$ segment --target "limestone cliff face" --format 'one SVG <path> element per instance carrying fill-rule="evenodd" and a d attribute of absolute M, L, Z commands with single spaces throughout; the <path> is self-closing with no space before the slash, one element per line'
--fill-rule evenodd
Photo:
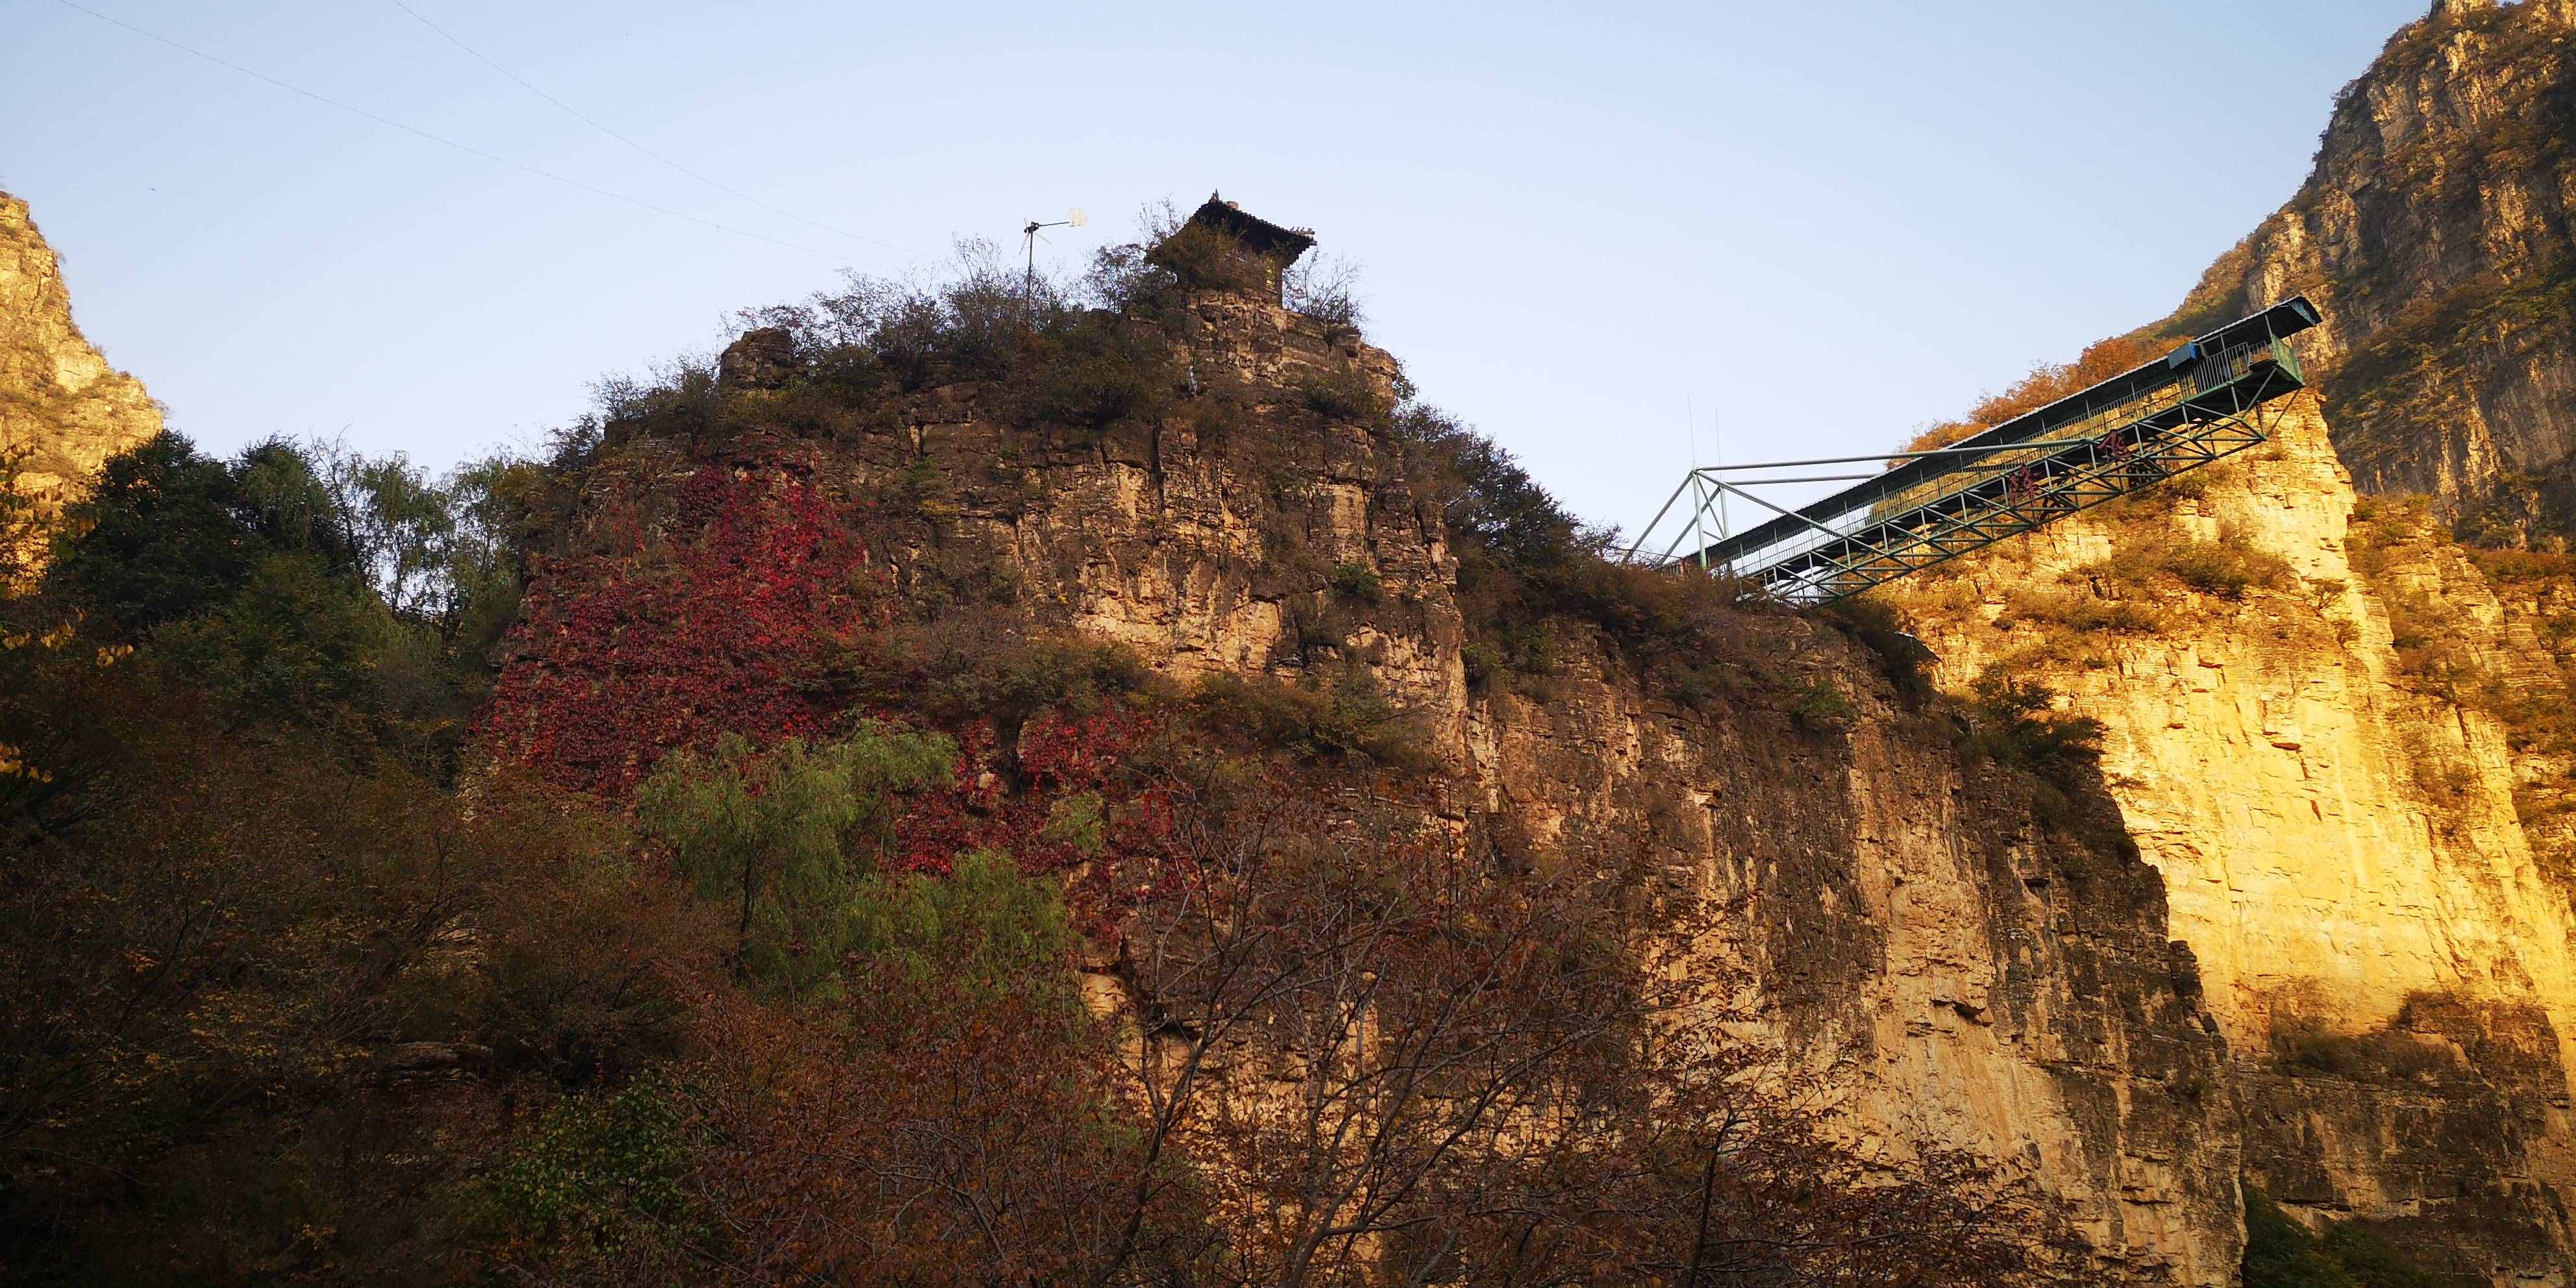
<path fill-rule="evenodd" d="M 2576 518 L 2576 5 L 2566 0 L 2446 0 L 2402 31 L 2337 100 L 2310 176 L 2295 196 L 2209 271 L 2178 313 L 2148 332 L 2182 336 L 2303 291 L 2320 303 L 2326 323 L 2299 342 L 2321 393 L 2275 418 L 2267 448 L 1891 588 L 1939 654 L 1943 683 L 2035 682 L 2105 727 L 2104 775 L 2133 835 L 2166 886 L 2173 935 L 2191 946 L 2229 1051 L 2246 1176 L 2303 1215 L 2378 1223 L 2443 1270 L 2486 1283 L 2576 1282 L 2568 1209 L 2576 1163 L 2567 1117 L 2576 990 L 2569 940 L 2576 841 L 2569 675 L 2576 602 L 2563 549 Z"/>
<path fill-rule="evenodd" d="M 136 378 L 113 369 L 76 327 L 58 261 L 31 220 L 26 202 L 0 191 L 0 453 L 23 453 L 16 486 L 46 513 L 76 498 L 105 459 L 159 434 L 163 415 Z"/>
<path fill-rule="evenodd" d="M 689 442 L 613 425 L 572 525 L 634 521 L 613 499 L 625 484 L 680 476 L 695 462 L 792 443 L 812 459 L 811 478 L 885 519 L 871 543 L 915 602 L 1002 602 L 1060 626 L 1121 641 L 1166 674 L 1264 673 L 1288 680 L 1363 672 L 1422 719 L 1451 775 L 1455 814 L 1569 860 L 1610 848 L 1643 852 L 1741 899 L 1744 914 L 1705 952 L 1756 966 L 1785 1056 L 1824 1076 L 1855 1139 L 1894 1158 L 1922 1146 L 1972 1147 L 2064 1198 L 2103 1259 L 2171 1284 L 2226 1285 L 2241 1250 L 2236 1112 L 2190 950 L 2172 941 L 2156 873 L 2120 844 L 2117 817 L 2096 783 L 2041 808 L 2030 776 L 1962 757 L 1946 706 L 1901 695 L 1872 655 L 1832 625 L 1776 611 L 1746 611 L 1710 690 L 1684 694 L 1645 675 L 1599 635 L 1564 631 L 1544 674 L 1471 687 L 1456 559 L 1440 516 L 1409 479 L 1405 445 L 1363 407 L 1395 392 L 1393 360 L 1316 321 L 1237 294 L 1194 298 L 1187 383 L 1197 392 L 1158 422 L 1072 437 L 1017 427 L 985 387 L 938 388 L 848 420 L 823 437 L 777 418 L 723 443 Z M 737 347 L 724 369 L 748 375 L 762 340 Z M 767 392 L 741 395 L 756 422 Z"/>
<path fill-rule="evenodd" d="M 2363 492 L 2431 492 L 2451 515 L 2468 515 L 2523 537 L 2563 538 L 2576 527 L 2576 196 L 2576 5 L 2566 0 L 2442 0 L 2427 17 L 2397 32 L 2377 62 L 2340 94 L 2310 175 L 2297 194 L 2211 269 L 2166 330 L 2225 320 L 2303 290 L 2322 306 L 2327 324 L 2309 341 L 2340 455 Z"/>
<path fill-rule="evenodd" d="M 1590 846 L 1647 846 L 1747 900 L 1741 939 L 1709 949 L 1749 961 L 1774 998 L 1789 1047 L 1824 1073 L 1868 1142 L 1894 1151 L 1925 1141 L 1972 1147 L 2037 1176 L 2070 1203 L 2096 1250 L 2160 1282 L 2228 1284 L 2240 1253 L 2236 1127 L 2190 949 L 2167 938 L 2161 889 L 2135 855 L 2035 815 L 2027 781 L 1959 757 L 1949 716 L 1903 702 L 1838 633 L 1797 618 L 1767 618 L 1748 647 L 1785 665 L 1769 694 L 1744 693 L 1718 710 L 1689 709 L 1585 658 L 1537 697 L 1499 696 L 1475 704 L 1467 744 L 1482 805 L 1575 854 Z M 1822 690 L 1845 695 L 1852 713 L 1820 730 L 1784 708 Z M 2117 832 L 2107 808 L 2091 821 Z"/>
<path fill-rule="evenodd" d="M 2515 638 L 2490 588 L 2455 548 L 2395 549 L 2373 523 L 2353 524 L 2356 499 L 2311 397 L 2273 419 L 2270 445 L 2137 498 L 2060 523 L 1891 590 L 1939 654 L 1944 682 L 1963 689 L 1986 673 L 2044 685 L 2105 726 L 2104 776 L 2146 858 L 2163 876 L 2174 936 L 2190 945 L 2232 1058 L 2247 1175 L 2296 1208 L 2385 1222 L 2464 1272 L 2503 1282 L 2568 1282 L 2576 1273 L 2565 1212 L 2576 1170 L 2566 1118 L 2576 987 L 2563 861 L 2517 817 L 2517 785 L 2538 771 L 2483 691 L 2441 681 L 2426 636 L 2482 636 L 2490 655 L 2514 653 Z M 2434 595 L 2460 606 L 2435 622 Z"/>

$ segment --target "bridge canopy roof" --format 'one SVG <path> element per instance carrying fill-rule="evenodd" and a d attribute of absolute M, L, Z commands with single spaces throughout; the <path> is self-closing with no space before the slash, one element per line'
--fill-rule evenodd
<path fill-rule="evenodd" d="M 2181 378 L 2201 359 L 2241 346 L 2295 334 L 2320 324 L 2319 311 L 2300 295 L 2210 331 L 2156 359 L 1934 452 L 1909 458 L 1886 472 L 1799 508 L 1794 516 L 1782 515 L 1707 546 L 1697 557 L 1713 566 L 1727 564 L 1834 519 L 1966 468 L 1986 454 L 1978 449 L 2000 449 L 2043 437 L 2052 430 L 2075 423 L 2101 409 L 2124 403 Z"/>

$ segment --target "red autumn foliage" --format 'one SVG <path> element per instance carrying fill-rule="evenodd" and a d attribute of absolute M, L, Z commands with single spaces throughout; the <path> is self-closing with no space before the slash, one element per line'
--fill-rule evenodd
<path fill-rule="evenodd" d="M 631 550 L 577 557 L 552 565 L 531 594 L 482 727 L 503 757 L 531 766 L 559 785 L 604 794 L 622 794 L 672 748 L 708 746 L 722 732 L 738 732 L 759 741 L 819 732 L 834 712 L 818 681 L 821 662 L 838 637 L 882 619 L 889 598 L 848 510 L 825 496 L 802 461 L 775 459 L 702 464 L 681 486 L 667 547 L 648 551 L 639 532 Z"/>
<path fill-rule="evenodd" d="M 609 552 L 558 562 L 541 579 L 512 638 L 518 652 L 500 677 L 482 727 L 498 752 L 561 785 L 612 797 L 623 796 L 672 749 L 706 747 L 726 732 L 760 742 L 825 735 L 853 710 L 845 647 L 882 631 L 899 607 L 882 572 L 870 566 L 860 510 L 831 501 L 802 460 L 775 458 L 702 464 L 680 485 L 666 542 L 650 542 L 639 524 Z M 957 854 L 979 851 L 1010 852 L 1027 872 L 1066 870 L 1101 852 L 1150 858 L 1169 837 L 1169 810 L 1130 768 L 1137 750 L 1162 732 L 1155 720 L 1114 706 L 1075 716 L 1048 710 L 1005 732 L 987 717 L 932 721 L 959 744 L 951 783 L 915 796 L 900 825 L 891 870 L 944 874 Z M 1061 810 L 1077 799 L 1098 812 L 1097 833 L 1062 827 Z M 859 708 L 901 723 L 917 723 L 925 712 L 879 702 Z"/>
<path fill-rule="evenodd" d="M 1990 395 L 1971 410 L 1966 420 L 1936 425 L 1909 442 L 1905 450 L 1924 451 L 1944 447 L 2116 376 L 2162 355 L 2172 345 L 2134 334 L 2107 338 L 2088 346 L 2073 363 L 2040 364 L 2001 394 Z"/>
<path fill-rule="evenodd" d="M 1138 764 L 1172 730 L 1149 715 L 1113 708 L 1078 717 L 1046 712 L 1024 726 L 1009 765 L 997 750 L 991 725 L 980 721 L 952 731 L 961 747 L 952 785 L 914 797 L 897 827 L 896 869 L 944 874 L 958 854 L 980 851 L 1009 852 L 1024 872 L 1058 872 L 1102 859 L 1073 893 L 1074 909 L 1089 928 L 1098 929 L 1128 900 L 1116 892 L 1150 887 L 1154 876 L 1176 863 L 1171 783 Z M 1097 830 L 1086 838 L 1065 812 L 1070 808 L 1094 810 Z M 1016 790 L 1004 771 L 1015 768 Z"/>

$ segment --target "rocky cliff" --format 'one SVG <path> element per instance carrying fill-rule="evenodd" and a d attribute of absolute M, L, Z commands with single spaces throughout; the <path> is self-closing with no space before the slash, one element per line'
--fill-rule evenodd
<path fill-rule="evenodd" d="M 2308 342 L 2338 452 L 2363 492 L 2432 493 L 2446 518 L 2465 518 L 2512 541 L 2559 541 L 2576 531 L 2576 213 L 2576 6 L 2565 0 L 2442 0 L 2428 16 L 2395 34 L 2376 63 L 2339 95 L 2308 179 L 2288 202 L 2211 268 L 2166 329 L 2184 333 L 2302 291 L 2322 305 L 2327 325 Z"/>
<path fill-rule="evenodd" d="M 1495 595 L 1391 411 L 1403 392 L 1398 366 L 1343 327 L 1242 290 L 1198 290 L 1158 325 L 1177 347 L 1169 377 L 1117 336 L 1141 318 L 1068 324 L 1036 377 L 884 346 L 854 355 L 829 306 L 748 336 L 711 369 L 619 406 L 562 477 L 570 490 L 532 594 L 540 624 L 575 622 L 581 561 L 657 545 L 701 479 L 772 472 L 867 518 L 866 562 L 909 606 L 1113 639 L 1168 677 L 1261 676 L 1419 728 L 1458 828 L 1549 863 L 1638 851 L 1730 898 L 1741 911 L 1702 951 L 1753 968 L 1780 1058 L 1820 1075 L 1851 1138 L 1892 1158 L 1931 1146 L 1969 1147 L 2063 1199 L 2102 1265 L 2182 1284 L 2232 1283 L 2243 1243 L 2240 1177 L 2307 1218 L 2362 1221 L 2470 1282 L 2571 1282 L 2569 1036 L 2576 1021 L 2564 724 L 2568 592 L 2549 554 L 2464 551 L 2440 520 L 2478 507 L 2548 537 L 2547 476 L 2564 465 L 2565 275 L 2566 0 L 2518 5 L 2448 4 L 2406 30 L 2338 105 L 2309 185 L 2204 279 L 2168 331 L 2309 290 L 2331 320 L 2308 353 L 2325 395 L 2280 418 L 2262 454 L 1898 588 L 1957 691 L 1991 673 L 2104 726 L 2102 771 L 2016 768 L 1991 745 L 1992 706 L 1929 697 L 1843 626 L 1748 605 L 1692 621 L 1686 649 L 1659 638 L 1675 614 L 1604 595 L 1578 611 Z M 543 689 L 597 699 L 622 668 L 526 638 L 502 681 L 501 749 L 541 760 L 561 745 L 541 722 L 508 720 L 508 696 Z M 585 773 L 632 775 L 640 751 L 588 747 Z M 725 701 L 675 690 L 667 696 L 672 728 Z M 1010 790 L 1010 746 L 978 745 L 996 792 Z M 2443 507 L 2354 499 L 2363 491 L 2437 490 Z"/>
<path fill-rule="evenodd" d="M 2229 1049 L 2247 1176 L 2309 1220 L 2355 1219 L 2387 1228 L 2445 1272 L 2492 1283 L 2576 1281 L 2570 1233 L 2569 1061 L 2576 983 L 2570 974 L 2569 562 L 2566 558 L 2576 382 L 2571 210 L 2576 210 L 2576 7 L 2559 0 L 2447 0 L 2401 31 L 2337 100 L 2311 175 L 2293 199 L 2214 265 L 2175 315 L 2131 339 L 2181 336 L 2304 290 L 2323 307 L 2326 324 L 2299 341 L 2320 393 L 2271 418 L 2272 442 L 2248 455 L 1892 588 L 1937 652 L 1945 685 L 2032 683 L 2106 728 L 2105 780 L 2170 899 L 2173 934 L 2193 947 Z"/>
<path fill-rule="evenodd" d="M 1689 651 L 1663 648 L 1666 609 L 1607 596 L 1588 614 L 1494 605 L 1457 550 L 1408 440 L 1388 414 L 1402 392 L 1396 363 L 1346 330 L 1241 291 L 1206 290 L 1188 298 L 1172 399 L 1068 431 L 1009 378 L 943 383 L 858 403 L 822 396 L 833 356 L 800 335 L 754 332 L 696 383 L 613 416 L 576 470 L 532 597 L 540 626 L 502 676 L 499 746 L 543 764 L 558 734 L 509 712 L 514 693 L 632 684 L 547 640 L 580 563 L 603 551 L 652 548 L 694 479 L 791 466 L 799 484 L 867 516 L 869 557 L 913 612 L 993 624 L 993 613 L 1120 643 L 1166 676 L 1263 675 L 1310 694 L 1382 694 L 1421 735 L 1457 826 L 1544 863 L 1641 852 L 1743 909 L 1701 952 L 1753 968 L 1781 1057 L 1820 1078 L 1850 1139 L 1891 1161 L 1928 1147 L 1970 1149 L 2062 1200 L 2102 1264 L 2170 1283 L 2228 1284 L 2241 1248 L 2236 1112 L 2191 952 L 2168 935 L 2164 888 L 2126 840 L 2100 783 L 2076 765 L 2048 780 L 1961 750 L 1965 718 L 1834 624 L 1756 605 L 1691 611 Z M 985 745 L 995 783 L 1013 782 L 1007 745 Z"/>
<path fill-rule="evenodd" d="M 2256 452 L 1891 588 L 1939 654 L 1943 682 L 1964 689 L 1991 675 L 2044 686 L 2106 728 L 2103 774 L 2145 856 L 2164 878 L 2174 936 L 2191 945 L 2231 1056 L 2249 1178 L 2295 1209 L 2385 1223 L 2453 1269 L 2505 1281 L 2564 1282 L 2569 1274 L 2568 1041 L 2576 1021 L 2568 894 L 2558 842 L 2528 833 L 2516 807 L 2528 748 L 2486 690 L 2427 656 L 2437 631 L 2498 655 L 2523 657 L 2488 584 L 2455 549 L 2408 550 L 2386 538 L 2386 505 L 2361 511 L 2312 400 L 2303 396 Z"/>
<path fill-rule="evenodd" d="M 44 514 L 76 498 L 88 479 L 107 458 L 161 432 L 162 413 L 135 378 L 112 368 L 75 325 L 58 260 L 33 223 L 25 201 L 0 192 L 0 469 L 15 459 L 15 487 Z"/>

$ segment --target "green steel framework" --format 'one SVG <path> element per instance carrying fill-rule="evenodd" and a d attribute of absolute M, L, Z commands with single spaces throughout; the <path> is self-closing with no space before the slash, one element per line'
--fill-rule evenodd
<path fill-rule="evenodd" d="M 2297 355 L 2287 339 L 2321 320 L 2308 300 L 2295 298 L 2209 333 L 2154 361 L 1949 447 L 1920 452 L 1700 468 L 1688 474 L 1629 554 L 1754 580 L 1785 601 L 1819 603 L 1842 599 L 2264 443 L 2267 404 L 2306 386 Z M 1751 490 L 1758 487 L 1854 480 L 1859 484 L 1792 511 Z M 1733 473 L 1892 460 L 1901 463 L 1878 474 L 1729 478 Z M 1774 517 L 1730 536 L 1722 530 L 1729 496 L 1770 511 Z M 1690 504 L 1672 538 L 1652 557 L 1644 553 L 1687 494 Z M 1684 543 L 1703 538 L 1714 520 L 1720 539 L 1679 554 Z"/>

